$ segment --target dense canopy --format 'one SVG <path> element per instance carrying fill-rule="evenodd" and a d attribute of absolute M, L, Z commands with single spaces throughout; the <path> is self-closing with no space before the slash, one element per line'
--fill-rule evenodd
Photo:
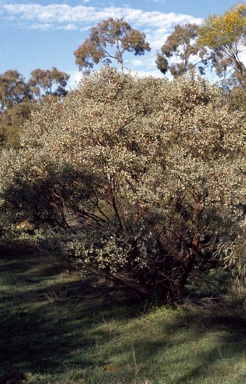
<path fill-rule="evenodd" d="M 47 225 L 57 230 L 65 242 L 62 247 L 65 253 L 85 271 L 105 276 L 117 284 L 133 290 L 143 297 L 158 293 L 164 301 L 177 297 L 183 288 L 192 270 L 204 266 L 210 260 L 218 245 L 225 236 L 232 242 L 237 241 L 242 230 L 242 208 L 245 203 L 246 190 L 245 181 L 245 125 L 242 113 L 229 113 L 220 90 L 196 76 L 182 77 L 172 81 L 148 77 L 140 78 L 119 74 L 115 70 L 108 68 L 83 80 L 78 90 L 69 93 L 63 102 L 51 99 L 25 126 L 20 151 L 2 151 L 0 173 L 2 204 L 7 218 L 9 207 L 19 220 L 27 219 L 47 229 Z"/>

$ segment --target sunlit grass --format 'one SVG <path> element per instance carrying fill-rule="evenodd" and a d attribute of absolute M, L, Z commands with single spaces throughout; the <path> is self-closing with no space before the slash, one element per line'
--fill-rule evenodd
<path fill-rule="evenodd" d="M 14 370 L 31 373 L 25 382 L 32 384 L 48 383 L 61 384 L 77 383 L 94 384 L 121 384 L 132 383 L 147 384 L 222 383 L 233 384 L 246 382 L 246 314 L 243 305 L 236 307 L 211 300 L 204 301 L 197 306 L 186 300 L 183 304 L 171 306 L 162 306 L 128 300 L 119 295 L 90 300 L 82 300 L 81 297 L 88 296 L 88 287 L 82 283 L 78 273 L 68 273 L 62 266 L 35 251 L 25 254 L 21 251 L 2 254 L 0 261 L 0 383 L 5 384 Z"/>

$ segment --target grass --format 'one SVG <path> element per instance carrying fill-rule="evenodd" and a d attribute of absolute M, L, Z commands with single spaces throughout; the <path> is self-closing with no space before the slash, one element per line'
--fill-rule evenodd
<path fill-rule="evenodd" d="M 80 299 L 91 292 L 92 287 L 82 282 L 79 273 L 66 271 L 64 266 L 39 252 L 35 248 L 23 246 L 0 251 L 0 384 L 17 384 L 25 382 L 29 384 L 83 384 L 184 384 L 188 383 L 205 384 L 236 384 L 246 382 L 246 310 L 242 303 L 237 305 L 219 302 L 211 299 L 203 300 L 196 304 L 187 300 L 183 304 L 171 306 L 161 306 L 124 299 L 121 295 L 110 296 L 87 300 Z M 26 373 L 26 381 L 22 375 L 14 379 L 20 373 Z M 93 289 L 100 290 L 100 286 Z"/>

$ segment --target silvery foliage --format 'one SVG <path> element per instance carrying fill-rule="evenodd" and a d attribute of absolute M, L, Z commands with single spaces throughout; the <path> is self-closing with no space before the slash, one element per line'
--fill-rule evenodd
<path fill-rule="evenodd" d="M 117 73 L 114 69 L 106 68 L 100 72 L 83 79 L 78 89 L 69 93 L 62 103 L 51 99 L 26 125 L 22 138 L 20 151 L 2 151 L 0 171 L 2 203 L 6 212 L 9 207 L 23 217 L 45 227 L 50 225 L 58 234 L 67 233 L 62 249 L 85 273 L 89 271 L 106 276 L 118 283 L 149 295 L 158 290 L 165 300 L 179 294 L 194 266 L 205 261 L 214 251 L 220 238 L 225 233 L 235 241 L 238 233 L 246 230 L 241 220 L 238 228 L 239 207 L 245 206 L 245 117 L 238 112 L 229 113 L 225 99 L 217 87 L 192 74 L 170 81 L 166 79 L 142 78 Z"/>

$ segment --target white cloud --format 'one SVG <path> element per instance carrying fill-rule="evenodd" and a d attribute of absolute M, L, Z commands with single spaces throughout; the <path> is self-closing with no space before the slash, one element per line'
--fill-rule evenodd
<path fill-rule="evenodd" d="M 52 29 L 73 30 L 88 31 L 91 26 L 109 17 L 118 18 L 124 17 L 127 22 L 133 27 L 145 32 L 147 41 L 149 42 L 152 49 L 151 55 L 156 55 L 156 51 L 162 46 L 166 38 L 172 31 L 175 24 L 195 23 L 200 24 L 202 19 L 191 17 L 193 16 L 183 14 L 167 13 L 156 11 L 150 12 L 146 12 L 140 9 L 134 9 L 129 7 L 98 7 L 81 5 L 73 6 L 66 4 L 50 4 L 45 6 L 38 4 L 14 4 L 0 3 L 0 12 L 3 18 L 7 19 L 11 24 L 14 23 L 20 27 L 31 29 L 49 30 Z M 90 0 L 84 0 L 84 3 L 88 3 Z"/>
<path fill-rule="evenodd" d="M 50 30 L 52 26 L 50 23 L 37 23 L 39 24 L 34 23 L 30 25 L 26 28 L 31 29 L 37 29 L 45 31 Z"/>
<path fill-rule="evenodd" d="M 77 88 L 77 87 L 83 76 L 83 75 L 81 72 L 77 71 L 71 71 L 73 72 L 68 72 L 68 73 L 70 76 L 67 87 L 68 90 L 71 90 Z"/>
<path fill-rule="evenodd" d="M 15 18 L 16 22 L 19 19 L 24 21 L 36 21 L 53 23 L 78 22 L 89 20 L 93 20 L 95 15 L 95 8 L 86 6 L 78 6 L 72 7 L 66 4 L 52 4 L 45 6 L 38 4 L 5 4 L 0 6 L 0 10 L 4 16 L 9 17 Z"/>
<path fill-rule="evenodd" d="M 245 47 L 242 45 L 240 45 L 239 48 L 240 51 L 239 55 L 239 59 L 242 61 L 245 66 L 246 66 L 246 56 Z"/>
<path fill-rule="evenodd" d="M 31 29 L 48 30 L 54 29 L 55 30 L 68 30 L 66 31 L 73 30 L 78 30 L 78 28 L 75 24 L 69 23 L 71 24 L 65 24 L 54 26 L 53 24 L 49 23 L 32 23 L 32 24 L 27 26 L 27 29 Z M 84 30 L 87 30 L 89 28 L 84 28 Z"/>
<path fill-rule="evenodd" d="M 77 30 L 78 28 L 75 24 L 71 23 L 68 24 L 60 26 L 59 25 L 56 29 L 71 30 Z"/>
<path fill-rule="evenodd" d="M 142 64 L 142 60 L 138 59 L 140 60 L 134 59 L 132 60 L 131 61 L 131 65 L 134 66 L 141 66 Z"/>
<path fill-rule="evenodd" d="M 50 4 L 45 6 L 37 3 L 33 4 L 27 3 L 15 4 L 13 2 L 0 2 L 0 12 L 1 16 L 10 26 L 13 25 L 21 28 L 47 30 L 76 30 L 89 33 L 89 29 L 97 23 L 110 17 L 115 18 L 124 18 L 132 27 L 144 32 L 152 50 L 144 56 L 144 71 L 142 71 L 143 67 L 143 60 L 134 59 L 129 55 L 128 65 L 125 65 L 130 68 L 133 67 L 139 73 L 150 73 L 155 76 L 160 73 L 156 68 L 155 62 L 157 50 L 159 50 L 164 43 L 166 38 L 173 30 L 176 24 L 194 23 L 198 24 L 202 22 L 202 19 L 196 18 L 186 14 L 166 13 L 158 11 L 144 11 L 140 9 L 134 9 L 127 5 L 120 7 L 114 7 L 113 5 L 96 7 L 89 5 L 90 0 L 83 0 L 83 4 L 89 3 L 84 5 L 71 6 L 67 4 Z M 71 84 L 77 81 L 78 75 L 72 74 L 70 81 Z"/>
<path fill-rule="evenodd" d="M 45 6 L 38 4 L 14 4 L 0 3 L 0 12 L 4 18 L 21 26 L 22 22 L 24 27 L 30 27 L 33 23 L 37 29 L 39 24 L 41 29 L 43 29 L 43 25 L 48 25 L 56 30 L 57 26 L 67 25 L 73 25 L 73 29 L 75 27 L 80 28 L 82 24 L 96 23 L 109 17 L 118 18 L 124 17 L 126 21 L 133 25 L 135 27 L 153 28 L 158 32 L 170 30 L 174 24 L 180 23 L 193 22 L 199 23 L 201 20 L 185 14 L 166 13 L 154 11 L 152 12 L 146 12 L 140 9 L 133 9 L 129 7 L 113 7 L 113 6 L 101 8 L 97 7 L 81 5 L 73 6 L 66 4 L 50 4 Z M 84 3 L 89 2 L 89 0 L 84 0 Z"/>

